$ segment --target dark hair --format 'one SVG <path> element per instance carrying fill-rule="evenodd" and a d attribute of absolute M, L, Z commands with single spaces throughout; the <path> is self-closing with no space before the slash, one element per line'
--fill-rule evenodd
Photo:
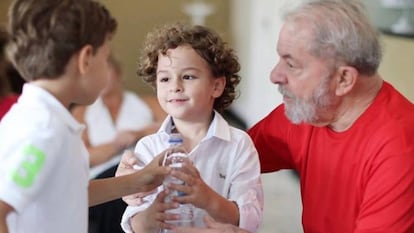
<path fill-rule="evenodd" d="M 0 29 L 0 98 L 1 98 L 7 95 L 9 91 L 9 85 L 7 77 L 7 62 L 4 53 L 4 48 L 7 41 L 7 35 L 6 31 L 1 28 Z"/>
<path fill-rule="evenodd" d="M 86 45 L 91 45 L 94 53 L 105 42 L 106 38 L 115 32 L 117 25 L 116 21 L 104 6 L 97 2 L 90 0 L 15 0 L 12 4 L 9 10 L 9 27 L 10 41 L 7 50 L 10 59 L 23 77 L 28 81 L 35 80 L 40 77 L 44 78 L 53 79 L 64 73 L 64 70 L 71 57 Z"/>
<path fill-rule="evenodd" d="M 8 41 L 8 36 L 5 28 L 0 27 L 0 98 L 10 94 L 10 92 L 17 94 L 21 94 L 23 86 L 25 81 L 14 67 L 7 58 L 5 54 L 5 48 Z"/>
<path fill-rule="evenodd" d="M 220 112 L 229 106 L 237 96 L 235 88 L 240 81 L 240 76 L 237 74 L 241 68 L 233 49 L 229 48 L 225 42 L 220 37 L 217 33 L 203 26 L 192 26 L 179 23 L 171 25 L 166 25 L 157 29 L 148 35 L 145 41 L 143 51 L 139 61 L 137 74 L 142 77 L 145 82 L 156 88 L 156 73 L 158 61 L 158 54 L 166 55 L 167 50 L 176 48 L 182 45 L 189 45 L 208 63 L 211 69 L 213 76 L 217 78 L 224 76 L 226 79 L 226 85 L 222 95 L 215 100 L 213 108 Z"/>

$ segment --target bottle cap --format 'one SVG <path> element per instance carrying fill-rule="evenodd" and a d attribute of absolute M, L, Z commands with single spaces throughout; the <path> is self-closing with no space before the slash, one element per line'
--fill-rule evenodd
<path fill-rule="evenodd" d="M 169 140 L 167 141 L 171 144 L 178 144 L 183 143 L 183 140 L 181 134 L 177 133 L 172 133 L 169 136 Z"/>

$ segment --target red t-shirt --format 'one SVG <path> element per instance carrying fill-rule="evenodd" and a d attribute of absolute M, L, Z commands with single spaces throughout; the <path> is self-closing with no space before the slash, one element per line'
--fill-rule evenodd
<path fill-rule="evenodd" d="M 305 233 L 393 233 L 414 233 L 414 105 L 400 94 L 385 81 L 379 93 L 371 105 L 347 131 L 339 133 L 335 132 L 326 127 L 315 127 L 305 124 L 295 125 L 289 122 L 284 113 L 284 104 L 278 107 L 249 131 L 259 153 L 262 172 L 270 172 L 282 169 L 294 169 L 298 171 L 300 177 L 303 208 L 302 222 Z"/>
<path fill-rule="evenodd" d="M 2 98 L 0 100 L 0 121 L 3 117 L 8 111 L 15 102 L 17 102 L 18 96 L 16 95 L 9 95 Z"/>

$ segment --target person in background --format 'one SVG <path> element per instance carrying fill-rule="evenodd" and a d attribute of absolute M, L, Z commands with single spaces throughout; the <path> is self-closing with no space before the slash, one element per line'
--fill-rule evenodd
<path fill-rule="evenodd" d="M 248 131 L 259 153 L 262 172 L 273 172 L 283 169 L 293 169 L 297 171 L 300 179 L 303 209 L 302 220 L 304 233 L 348 233 L 387 232 L 410 233 L 414 231 L 414 105 L 378 74 L 378 68 L 382 55 L 382 51 L 377 30 L 369 21 L 364 7 L 360 1 L 352 0 L 342 1 L 332 0 L 308 1 L 286 14 L 277 45 L 277 49 L 280 59 L 270 74 L 270 80 L 279 86 L 279 90 L 283 97 L 283 103 Z M 241 229 L 217 223 L 208 225 L 208 229 L 186 228 L 175 228 L 174 233 L 207 233 L 237 232 Z"/>
<path fill-rule="evenodd" d="M 137 205 L 127 207 L 121 223 L 125 232 L 157 232 L 161 229 L 171 229 L 172 225 L 165 221 L 178 218 L 173 214 L 166 213 L 165 210 L 177 207 L 178 203 L 189 203 L 195 206 L 195 225 L 203 224 L 202 217 L 208 213 L 215 219 L 245 228 L 253 232 L 257 232 L 263 216 L 263 194 L 258 156 L 251 140 L 245 132 L 229 125 L 220 112 L 231 104 L 236 96 L 236 85 L 241 81 L 237 73 L 240 67 L 234 52 L 214 31 L 202 26 L 190 26 L 182 24 L 174 24 L 159 28 L 147 36 L 137 72 L 148 83 L 156 89 L 158 100 L 162 108 L 169 114 L 156 134 L 149 135 L 139 140 L 135 149 L 135 154 L 142 164 L 136 164 L 140 169 L 146 164 L 151 162 L 157 154 L 169 147 L 168 138 L 171 133 L 180 133 L 183 139 L 183 145 L 192 163 L 187 163 L 183 166 L 184 172 L 172 170 L 172 174 L 188 185 L 172 185 L 167 187 L 187 194 L 183 196 L 175 197 L 172 203 L 163 202 L 167 192 L 161 187 L 146 196 L 142 194 Z M 117 176 L 121 176 L 125 173 L 119 172 Z"/>
<path fill-rule="evenodd" d="M 133 92 L 125 90 L 123 85 L 121 65 L 112 53 L 109 58 L 109 73 L 107 85 L 101 92 L 99 97 L 91 106 L 77 106 L 72 109 L 72 113 L 78 121 L 86 125 L 86 129 L 83 132 L 82 137 L 90 155 L 90 179 L 97 179 L 113 177 L 123 151 L 132 146 L 142 137 L 156 132 L 161 123 L 154 122 L 154 117 L 151 108 Z M 123 233 L 119 223 L 123 213 L 127 205 L 120 199 L 119 199 L 89 208 L 89 233 Z"/>
<path fill-rule="evenodd" d="M 14 0 L 9 9 L 8 29 L 10 37 L 7 49 L 10 60 L 27 82 L 18 101 L 4 117 L 0 123 L 0 233 L 24 233 L 31 232 L 54 233 L 86 233 L 88 205 L 92 206 L 133 193 L 149 191 L 160 185 L 170 169 L 160 166 L 161 155 L 144 169 L 126 176 L 103 179 L 89 182 L 89 156 L 81 138 L 81 134 L 84 127 L 75 120 L 68 108 L 72 103 L 84 105 L 93 103 L 106 85 L 110 50 L 110 41 L 116 30 L 117 23 L 104 6 L 98 2 L 89 0 Z"/>
<path fill-rule="evenodd" d="M 154 122 L 154 117 L 150 106 L 136 94 L 131 91 L 125 90 L 122 77 L 122 69 L 118 60 L 112 55 L 108 58 L 109 64 L 108 81 L 106 86 L 101 92 L 99 97 L 92 105 L 86 106 L 76 106 L 72 109 L 72 113 L 78 121 L 85 124 L 86 128 L 83 132 L 82 137 L 90 154 L 91 178 L 96 178 L 108 169 L 113 170 L 112 177 L 120 160 L 120 155 L 126 149 L 135 145 L 138 140 L 144 136 L 154 133 L 160 126 L 160 122 Z"/>
<path fill-rule="evenodd" d="M 11 89 L 9 82 L 8 75 L 7 70 L 8 72 L 9 63 L 6 58 L 4 49 L 8 40 L 7 33 L 6 31 L 0 28 L 0 122 L 3 117 L 17 100 L 18 98 L 18 94 L 13 92 Z"/>

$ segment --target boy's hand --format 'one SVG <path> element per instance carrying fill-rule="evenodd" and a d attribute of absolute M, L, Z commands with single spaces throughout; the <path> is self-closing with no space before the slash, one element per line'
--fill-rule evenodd
<path fill-rule="evenodd" d="M 184 181 L 185 185 L 175 184 L 169 184 L 169 188 L 182 192 L 186 193 L 186 195 L 175 197 L 174 196 L 174 200 L 180 203 L 190 203 L 196 207 L 203 209 L 208 210 L 208 206 L 211 205 L 215 198 L 218 194 L 207 185 L 201 177 L 199 172 L 197 168 L 190 162 L 186 161 L 182 169 L 178 170 L 172 170 L 171 175 L 176 177 L 179 179 Z"/>
<path fill-rule="evenodd" d="M 161 166 L 162 160 L 164 156 L 165 155 L 161 154 L 156 157 L 147 165 L 142 169 L 137 172 L 137 179 L 141 179 L 143 187 L 140 187 L 141 192 L 144 191 L 144 192 L 151 191 L 161 185 L 166 175 L 170 174 L 171 168 L 169 167 Z"/>
<path fill-rule="evenodd" d="M 8 229 L 6 219 L 9 213 L 15 210 L 10 206 L 10 205 L 6 203 L 1 200 L 0 201 L 0 233 L 8 233 Z"/>
<path fill-rule="evenodd" d="M 158 232 L 159 229 L 171 229 L 173 226 L 165 222 L 167 220 L 175 220 L 179 218 L 174 215 L 165 213 L 166 210 L 171 209 L 177 208 L 179 206 L 178 203 L 171 202 L 169 203 L 163 202 L 168 194 L 168 191 L 161 191 L 154 200 L 152 204 L 146 209 L 144 211 L 137 214 L 130 219 L 131 228 L 132 228 L 134 232 Z"/>
<path fill-rule="evenodd" d="M 249 233 L 249 232 L 238 227 L 230 224 L 226 224 L 217 222 L 208 215 L 204 217 L 204 221 L 206 226 L 206 228 L 185 227 L 175 227 L 172 231 L 172 232 L 177 233 Z"/>
<path fill-rule="evenodd" d="M 136 171 L 133 167 L 139 163 L 139 162 L 138 158 L 134 155 L 134 152 L 128 150 L 123 153 L 120 163 L 119 163 L 116 171 L 115 176 L 120 176 L 130 174 L 136 172 Z"/>
<path fill-rule="evenodd" d="M 130 174 L 136 172 L 136 171 L 133 167 L 133 166 L 138 164 L 139 162 L 138 158 L 136 157 L 132 151 L 126 150 L 123 154 L 120 162 L 118 166 L 116 171 L 115 176 L 120 176 Z M 122 197 L 123 201 L 127 203 L 128 205 L 135 206 L 140 205 L 142 202 L 142 198 L 146 196 L 144 193 L 135 193 L 137 194 L 133 194 L 126 196 Z"/>
<path fill-rule="evenodd" d="M 165 168 L 160 166 L 163 157 L 161 154 L 155 158 L 154 158 L 152 162 L 146 166 L 135 156 L 134 152 L 130 151 L 125 151 L 117 168 L 115 176 L 129 175 L 127 174 L 137 173 L 137 179 L 142 179 L 143 185 L 148 187 L 144 187 L 145 190 L 150 190 L 147 192 L 140 192 L 126 196 L 122 197 L 123 201 L 132 206 L 136 206 L 142 204 L 142 198 L 152 193 L 156 192 L 156 188 L 161 184 L 164 178 L 169 172 L 170 168 Z M 137 165 L 140 166 L 145 166 L 142 170 L 138 171 L 133 167 Z"/>

